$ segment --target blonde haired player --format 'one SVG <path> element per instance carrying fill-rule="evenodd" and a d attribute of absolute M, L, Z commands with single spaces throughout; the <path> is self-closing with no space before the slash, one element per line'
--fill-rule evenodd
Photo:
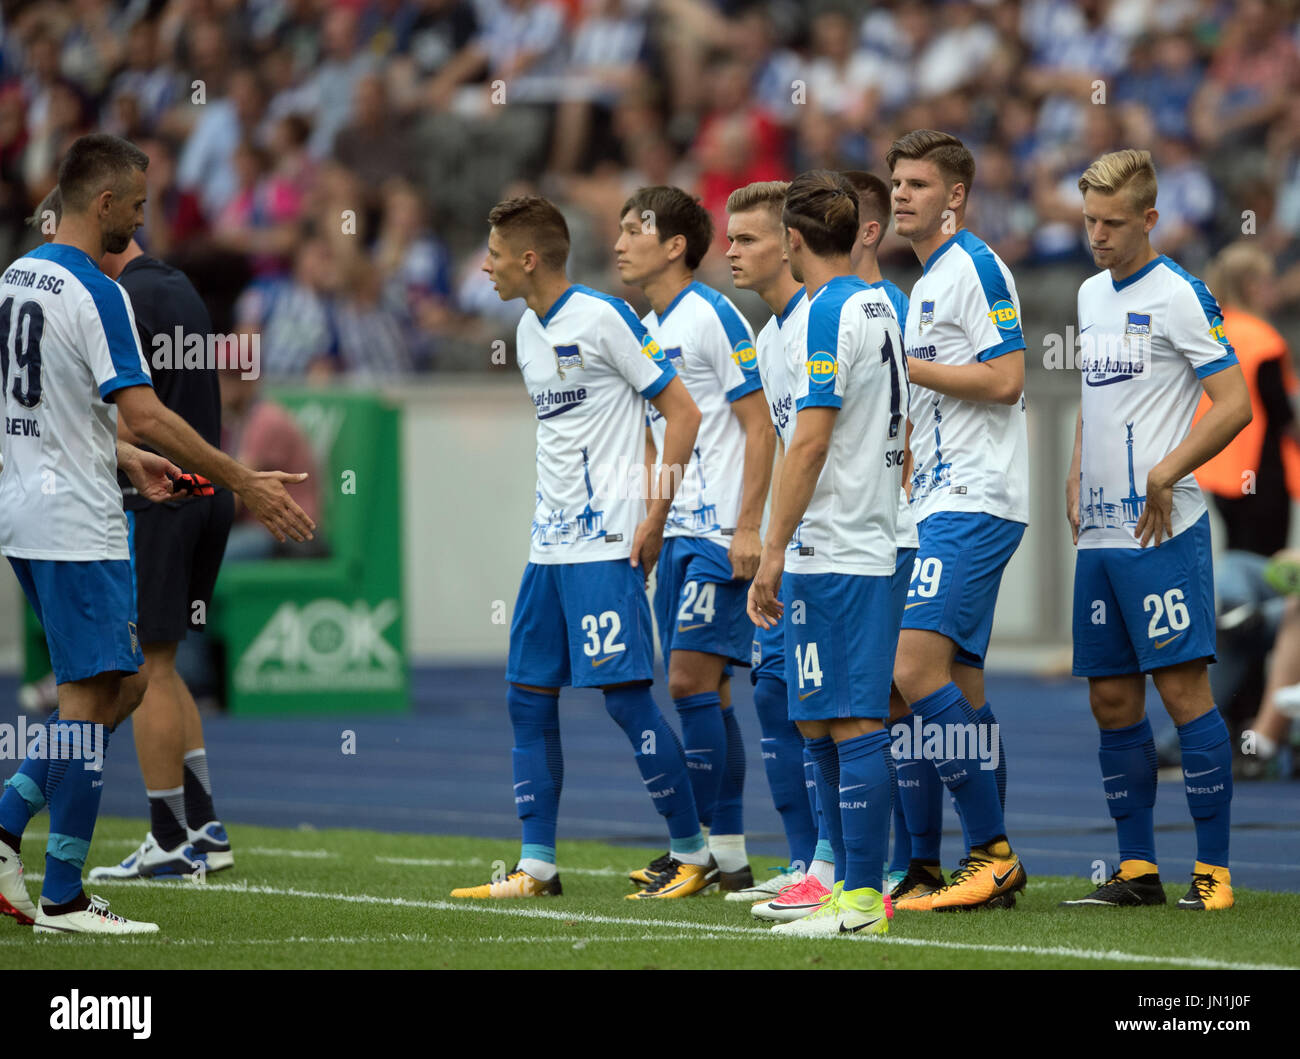
<path fill-rule="evenodd" d="M 1194 910 L 1221 910 L 1233 906 L 1228 860 L 1232 767 L 1229 732 L 1214 705 L 1206 665 L 1215 655 L 1215 611 L 1208 512 L 1192 471 L 1222 450 L 1251 419 L 1250 396 L 1236 356 L 1223 333 L 1220 308 L 1204 283 L 1152 248 L 1149 234 L 1158 222 L 1156 173 L 1148 151 L 1128 149 L 1101 156 L 1080 176 L 1085 230 L 1099 273 L 1082 283 L 1078 297 L 1082 402 L 1066 493 L 1067 515 L 1078 550 L 1074 594 L 1074 674 L 1089 679 L 1090 706 L 1100 729 L 1100 762 L 1107 805 L 1118 832 L 1121 866 L 1096 892 L 1065 905 L 1163 905 L 1166 900 L 1156 864 L 1153 819 L 1157 772 L 1155 743 L 1143 707 L 1148 672 L 1179 733 L 1185 792 L 1196 832 L 1197 854 L 1192 886 L 1177 906 Z M 1210 409 L 1192 425 L 1202 391 L 1210 398 Z"/>

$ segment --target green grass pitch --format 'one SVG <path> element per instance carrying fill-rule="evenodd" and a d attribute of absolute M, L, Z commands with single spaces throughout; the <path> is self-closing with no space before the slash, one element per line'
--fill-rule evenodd
<path fill-rule="evenodd" d="M 6 967 L 39 969 L 328 968 L 701 968 L 1087 968 L 1214 969 L 1300 966 L 1300 895 L 1238 890 L 1236 907 L 1228 913 L 1189 913 L 1172 907 L 1187 885 L 1170 874 L 1169 906 L 1162 909 L 1057 909 L 1057 901 L 1086 892 L 1086 880 L 1033 876 L 1016 909 L 968 914 L 901 914 L 885 938 L 809 940 L 777 938 L 749 915 L 748 905 L 710 896 L 658 902 L 626 902 L 631 887 L 622 874 L 662 851 L 588 842 L 560 843 L 563 897 L 522 901 L 451 901 L 450 888 L 487 881 L 496 859 L 514 858 L 514 841 L 385 834 L 348 830 L 298 831 L 234 825 L 230 827 L 237 865 L 203 882 L 87 883 L 123 915 L 159 922 L 161 934 L 138 939 L 35 936 L 6 917 L 0 923 L 0 947 Z M 132 850 L 146 829 L 142 821 L 105 818 L 99 824 L 88 864 L 114 863 Z M 24 842 L 29 889 L 36 898 L 45 837 L 32 830 Z"/>

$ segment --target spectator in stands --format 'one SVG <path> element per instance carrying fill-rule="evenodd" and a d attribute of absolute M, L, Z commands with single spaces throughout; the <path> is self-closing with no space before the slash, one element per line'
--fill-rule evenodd
<path fill-rule="evenodd" d="M 177 176 L 181 190 L 195 191 L 206 218 L 211 219 L 218 217 L 238 191 L 239 181 L 235 165 L 235 156 L 242 142 L 249 141 L 259 144 L 265 98 L 258 74 L 253 67 L 240 67 L 230 74 L 225 97 L 209 101 L 199 108 L 201 114 L 180 155 Z"/>
<path fill-rule="evenodd" d="M 1238 775 L 1245 779 L 1271 778 L 1280 776 L 1277 766 L 1279 752 L 1286 743 L 1295 721 L 1300 718 L 1300 597 L 1293 595 L 1285 600 L 1285 608 L 1273 643 L 1268 676 L 1263 696 L 1259 699 L 1259 711 L 1249 722 L 1241 741 L 1243 753 Z M 1300 562 L 1300 553 L 1287 553 L 1279 557 L 1293 566 Z M 1291 774 L 1296 776 L 1298 763 L 1293 756 Z"/>
<path fill-rule="evenodd" d="M 647 75 L 643 63 L 648 38 L 645 15 L 634 13 L 626 0 L 588 0 L 582 19 L 573 35 L 558 105 L 549 169 L 561 177 L 580 167 L 590 169 L 595 163 L 614 157 L 608 149 L 613 145 L 609 133 L 614 107 L 621 96 Z"/>
<path fill-rule="evenodd" d="M 130 96 L 136 101 L 142 128 L 152 131 L 166 112 L 180 98 L 182 87 L 176 72 L 162 55 L 159 47 L 157 22 L 148 18 L 141 18 L 128 31 L 125 44 L 125 66 L 113 79 L 109 93 L 111 101 Z"/>
<path fill-rule="evenodd" d="M 359 81 L 377 68 L 375 57 L 359 48 L 356 13 L 349 6 L 331 6 L 324 18 L 322 39 L 323 51 L 322 60 L 304 85 L 304 98 L 310 109 L 313 127 L 308 149 L 314 158 L 325 158 L 333 151 L 335 136 L 348 122 L 352 114 Z"/>
<path fill-rule="evenodd" d="M 259 277 L 280 276 L 287 272 L 298 237 L 298 222 L 303 212 L 303 195 L 293 183 L 270 172 L 270 153 L 253 143 L 245 141 L 236 151 L 235 162 L 239 183 L 238 191 L 215 221 L 213 237 L 217 246 L 247 255 L 255 275 Z M 301 120 L 290 117 L 283 121 Z"/>
<path fill-rule="evenodd" d="M 1265 318 L 1272 309 L 1274 270 L 1270 257 L 1252 241 L 1242 240 L 1227 247 L 1212 262 L 1206 279 L 1223 309 L 1223 331 L 1236 352 L 1251 393 L 1253 420 L 1222 452 L 1195 472 L 1201 487 L 1209 493 L 1227 528 L 1227 549 L 1268 557 L 1285 548 L 1289 538 L 1292 500 L 1300 500 L 1300 428 L 1293 404 L 1300 392 L 1286 340 Z M 1203 402 L 1198 417 L 1209 405 Z"/>
<path fill-rule="evenodd" d="M 352 119 L 338 132 L 334 142 L 333 158 L 355 174 L 366 191 L 366 208 L 376 208 L 379 204 L 379 190 L 387 179 L 394 177 L 409 179 L 415 174 L 406 120 L 391 107 L 384 79 L 378 73 L 366 73 L 358 79 Z"/>
<path fill-rule="evenodd" d="M 414 186 L 399 180 L 391 180 L 385 187 L 383 216 L 372 256 L 373 267 L 383 286 L 384 303 L 399 321 L 412 362 L 418 369 L 432 365 L 439 337 L 453 326 L 451 262 L 447 249 L 429 227 L 425 206 Z"/>
<path fill-rule="evenodd" d="M 206 224 L 195 192 L 182 190 L 176 182 L 176 155 L 170 143 L 163 139 L 141 140 L 138 145 L 151 160 L 147 171 L 148 195 L 145 206 L 145 224 L 140 236 L 141 245 L 154 257 L 167 260 L 176 249 L 206 232 Z"/>
<path fill-rule="evenodd" d="M 238 324 L 260 334 L 262 376 L 271 380 L 301 379 L 331 374 L 330 360 L 338 355 L 338 343 L 334 300 L 339 284 L 339 273 L 335 250 L 329 240 L 316 233 L 304 235 L 297 249 L 293 274 L 289 279 L 254 284 L 241 295 L 236 311 Z"/>

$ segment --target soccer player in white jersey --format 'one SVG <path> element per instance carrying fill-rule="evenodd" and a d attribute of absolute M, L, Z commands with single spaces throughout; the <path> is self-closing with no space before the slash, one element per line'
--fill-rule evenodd
<path fill-rule="evenodd" d="M 537 485 L 530 554 L 513 612 L 507 671 L 507 702 L 514 734 L 514 796 L 524 838 L 519 863 L 505 878 L 451 892 L 459 898 L 526 898 L 561 894 L 555 849 L 563 767 L 557 699 L 561 686 L 601 687 L 607 710 L 629 738 L 648 794 L 669 825 L 671 853 L 662 868 L 633 898 L 678 898 L 716 886 L 717 871 L 701 829 L 680 746 L 650 694 L 653 666 L 653 633 L 645 580 L 657 560 L 674 489 L 695 443 L 700 415 L 676 372 L 625 301 L 570 282 L 565 274 L 570 235 L 561 212 L 543 197 L 525 196 L 502 201 L 491 210 L 486 271 L 503 301 L 523 296 L 528 306 L 517 328 L 517 359 L 537 420 Z M 644 482 L 644 403 L 648 400 L 665 418 L 663 473 L 657 483 Z"/>
<path fill-rule="evenodd" d="M 833 884 L 833 859 L 828 842 L 819 850 L 815 785 L 811 786 L 811 758 L 805 755 L 803 738 L 788 713 L 783 624 L 778 621 L 766 629 L 754 626 L 750 678 L 762 734 L 761 754 L 774 804 L 781 819 L 789 850 L 789 864 L 774 877 L 727 896 L 763 904 L 786 897 L 804 913 L 814 910 Z M 756 182 L 733 191 L 727 200 L 727 257 L 737 289 L 755 291 L 774 313 L 756 338 L 757 363 L 777 445 L 769 495 L 775 500 L 786 441 L 791 435 L 796 417 L 786 354 L 786 338 L 796 330 L 808 307 L 803 286 L 792 277 L 783 244 L 782 212 L 789 183 L 785 181 Z"/>
<path fill-rule="evenodd" d="M 723 294 L 695 280 L 694 274 L 714 238 L 709 211 L 679 187 L 654 186 L 638 189 L 622 206 L 615 255 L 622 280 L 643 290 L 652 310 L 641 320 L 700 408 L 702 420 L 693 455 L 668 517 L 653 601 L 672 699 L 681 720 L 682 738 L 696 802 L 720 871 L 720 889 L 734 893 L 754 884 L 744 842 L 742 806 L 745 755 L 739 725 L 729 699 L 729 666 L 750 664 L 753 627 L 746 613 L 746 594 L 760 555 L 759 531 L 771 473 L 775 439 L 761 387 L 753 335 L 747 322 Z M 649 438 L 664 463 L 662 416 L 650 410 Z M 630 874 L 642 885 L 661 864 L 656 860 L 650 868 Z"/>
<path fill-rule="evenodd" d="M 919 528 L 919 547 L 904 614 L 894 681 L 915 715 L 946 732 L 974 732 L 970 725 L 986 726 L 978 739 L 944 740 L 959 755 L 935 762 L 921 758 L 906 774 L 922 784 L 899 789 L 913 843 L 911 867 L 892 895 L 898 911 L 1011 906 L 1026 883 L 1025 872 L 1007 839 L 1002 807 L 1001 756 L 979 751 L 994 745 L 996 728 L 984 691 L 983 668 L 1001 576 L 1028 522 L 1027 441 L 1024 406 L 1024 343 L 1014 282 L 1008 269 L 986 244 L 962 227 L 975 169 L 973 156 L 955 136 L 919 129 L 898 139 L 888 151 L 896 231 L 911 242 L 924 270 L 911 292 L 905 334 L 911 387 L 911 506 Z M 936 772 L 960 811 L 970 852 L 944 888 L 939 865 L 940 813 L 931 812 L 942 793 L 933 785 Z"/>
<path fill-rule="evenodd" d="M 890 738 L 885 726 L 900 614 L 894 588 L 896 523 L 902 471 L 907 390 L 898 325 L 888 298 L 851 274 L 849 256 L 858 232 L 857 192 L 841 175 L 824 170 L 802 174 L 791 183 L 782 215 L 792 276 L 806 284 L 808 297 L 807 330 L 802 350 L 789 350 L 797 418 L 782 470 L 780 488 L 749 599 L 749 614 L 764 629 L 785 614 L 789 709 L 813 753 L 819 797 L 835 855 L 835 885 L 819 910 L 772 929 L 805 936 L 887 932 L 889 920 L 880 890 L 892 807 Z"/>
<path fill-rule="evenodd" d="M 283 488 L 305 476 L 253 472 L 212 447 L 155 396 L 126 293 L 97 267 L 104 254 L 123 251 L 144 217 L 146 155 L 124 139 L 97 134 L 74 140 L 60 166 L 58 186 L 64 209 L 53 242 L 35 248 L 0 274 L 0 365 L 6 426 L 4 467 L 0 479 L 0 545 L 46 632 L 58 690 L 60 718 L 46 729 L 46 757 L 26 759 L 0 798 L 0 909 L 41 932 L 120 934 L 156 932 L 157 924 L 126 920 L 82 890 L 81 875 L 97 816 L 108 732 L 140 703 L 144 690 L 128 532 L 116 475 L 118 414 L 137 437 L 198 473 L 235 491 L 278 538 L 308 539 L 314 526 Z M 40 907 L 33 906 L 23 884 L 19 842 L 29 819 L 46 804 L 51 813 Z M 165 474 L 177 468 L 162 460 Z"/>
<path fill-rule="evenodd" d="M 1119 869 L 1092 894 L 1064 905 L 1134 906 L 1166 904 L 1156 861 L 1153 815 L 1157 778 L 1156 750 L 1144 703 L 1147 673 L 1178 730 L 1186 798 L 1195 829 L 1197 849 L 1192 885 L 1177 907 L 1194 910 L 1222 910 L 1233 906 L 1228 863 L 1233 764 L 1229 732 L 1213 701 L 1207 667 L 1215 655 L 1215 612 L 1209 516 L 1193 471 L 1222 450 L 1252 420 L 1249 393 L 1236 357 L 1224 334 L 1219 306 L 1204 283 L 1152 248 L 1149 235 L 1158 221 L 1156 173 L 1148 151 L 1128 149 L 1101 156 L 1080 177 L 1085 229 L 1099 273 L 1084 282 L 1078 294 L 1082 403 L 1066 493 L 1067 514 L 1077 546 L 1073 613 L 1074 675 L 1088 677 L 1091 708 L 1100 730 L 1099 758 L 1107 807 L 1118 831 Z M 1209 411 L 1192 425 L 1202 390 L 1212 402 Z"/>
<path fill-rule="evenodd" d="M 891 198 L 889 185 L 874 173 L 858 170 L 847 170 L 842 173 L 853 185 L 859 196 L 859 232 L 849 259 L 854 273 L 871 287 L 882 289 L 893 306 L 901 329 L 906 325 L 909 301 L 907 295 L 893 282 L 883 277 L 877 258 L 877 249 L 890 221 Z M 899 493 L 898 532 L 895 590 L 906 596 L 914 566 L 919 539 L 916 523 L 910 507 L 910 500 L 905 487 Z M 905 877 L 911 861 L 911 839 L 903 813 L 902 800 L 896 789 L 892 824 L 893 840 L 887 880 L 890 889 Z M 891 689 L 890 727 L 892 732 L 894 724 L 909 722 L 910 710 L 896 686 Z M 910 447 L 910 419 L 906 425 L 908 445 L 904 456 L 904 487 L 911 470 Z M 916 762 L 896 760 L 896 771 L 916 768 Z M 899 775 L 898 783 L 920 785 L 908 775 Z"/>

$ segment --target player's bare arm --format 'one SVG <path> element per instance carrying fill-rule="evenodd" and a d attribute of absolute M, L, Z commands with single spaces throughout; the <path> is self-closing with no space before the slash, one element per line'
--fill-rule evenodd
<path fill-rule="evenodd" d="M 769 487 L 776 439 L 763 391 L 757 390 L 744 396 L 730 405 L 745 434 L 745 443 L 741 498 L 735 531 L 729 550 L 733 578 L 751 580 L 758 568 L 761 554 L 760 530 L 763 510 Z"/>
<path fill-rule="evenodd" d="M 131 386 L 115 391 L 112 395 L 122 416 L 135 435 L 216 483 L 231 488 L 278 540 L 294 539 L 300 541 L 311 539 L 315 524 L 287 493 L 284 485 L 302 481 L 308 476 L 280 471 L 255 472 L 207 443 L 181 418 L 162 404 L 151 386 Z"/>
<path fill-rule="evenodd" d="M 1080 490 L 1082 423 L 1082 410 L 1081 408 L 1076 420 L 1076 429 L 1072 453 L 1072 458 L 1065 485 L 1066 503 L 1066 517 L 1071 529 L 1073 544 L 1078 545 L 1080 522 L 1079 500 Z"/>
<path fill-rule="evenodd" d="M 960 365 L 940 364 L 908 357 L 908 370 L 911 383 L 962 400 L 1012 405 L 1018 402 L 1023 392 L 1025 375 L 1024 352 L 1023 348 L 986 361 Z"/>
<path fill-rule="evenodd" d="M 1253 418 L 1248 388 L 1239 364 L 1202 379 L 1202 386 L 1212 402 L 1211 407 L 1195 424 L 1181 443 L 1150 471 L 1147 480 L 1146 507 L 1133 532 L 1144 548 L 1152 539 L 1158 548 L 1161 540 L 1172 537 L 1172 509 L 1174 485 L 1221 451 Z"/>
<path fill-rule="evenodd" d="M 750 588 L 747 612 L 756 625 L 769 629 L 782 616 L 783 608 L 777 597 L 784 567 L 785 551 L 814 494 L 820 474 L 828 455 L 837 408 L 813 406 L 799 412 L 795 432 L 782 464 L 778 493 L 773 509 L 758 571 Z"/>
<path fill-rule="evenodd" d="M 630 562 L 633 567 L 642 566 L 647 578 L 655 566 L 662 544 L 663 531 L 672 500 L 685 468 L 690 461 L 701 419 L 700 411 L 679 378 L 675 377 L 650 402 L 665 419 L 664 449 L 661 455 L 658 485 L 647 502 L 647 516 L 637 527 L 631 550 Z"/>
<path fill-rule="evenodd" d="M 127 476 L 140 495 L 151 501 L 157 502 L 176 498 L 172 481 L 184 472 L 161 455 L 144 451 L 120 438 L 117 445 L 118 466 Z"/>

